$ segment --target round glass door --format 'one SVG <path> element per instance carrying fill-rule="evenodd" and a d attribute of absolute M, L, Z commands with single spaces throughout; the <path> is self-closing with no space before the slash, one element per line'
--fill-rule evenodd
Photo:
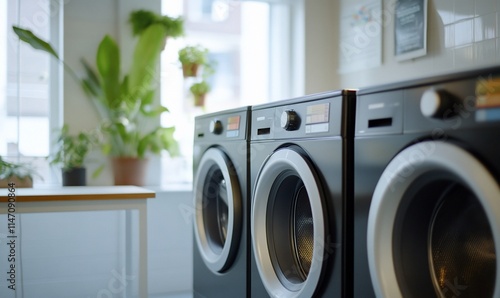
<path fill-rule="evenodd" d="M 373 284 L 378 295 L 388 297 L 499 297 L 500 286 L 499 265 L 496 259 L 499 247 L 500 207 L 500 192 L 497 182 L 485 167 L 469 153 L 459 147 L 443 142 L 423 142 L 405 149 L 392 160 L 379 180 L 372 199 L 368 224 L 368 255 Z"/>
<path fill-rule="evenodd" d="M 229 268 L 236 252 L 239 243 L 241 224 L 241 203 L 240 190 L 235 171 L 229 159 L 224 152 L 215 148 L 210 148 L 204 153 L 195 176 L 194 191 L 195 221 L 194 225 L 195 229 L 195 236 L 198 248 L 206 265 L 211 271 L 221 273 Z"/>
<path fill-rule="evenodd" d="M 323 208 L 324 197 L 320 189 L 319 179 L 309 161 L 299 153 L 292 149 L 280 149 L 269 157 L 259 172 L 254 190 L 251 222 L 252 230 L 252 243 L 259 273 L 266 289 L 272 297 L 311 297 L 316 289 L 320 279 L 324 257 L 326 226 Z"/>

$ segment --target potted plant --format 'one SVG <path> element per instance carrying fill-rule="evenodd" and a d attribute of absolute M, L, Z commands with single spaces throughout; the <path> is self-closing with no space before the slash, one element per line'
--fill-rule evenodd
<path fill-rule="evenodd" d="M 5 160 L 0 156 L 0 188 L 9 188 L 8 183 L 14 183 L 16 188 L 31 188 L 33 185 L 33 176 L 38 174 L 33 168 L 27 164 L 21 163 L 15 163 L 9 162 Z"/>
<path fill-rule="evenodd" d="M 208 57 L 209 51 L 205 48 L 200 45 L 194 46 L 187 46 L 178 51 L 179 59 L 181 63 L 184 77 L 197 77 L 199 67 L 203 66 L 210 69 L 210 66 Z"/>
<path fill-rule="evenodd" d="M 60 166 L 62 171 L 62 180 L 63 186 L 86 186 L 86 169 L 84 163 L 88 154 L 94 145 L 98 145 L 98 138 L 96 134 L 92 132 L 81 132 L 76 135 L 70 135 L 68 131 L 68 126 L 64 125 L 61 130 L 56 141 L 57 151 L 50 159 L 50 164 Z"/>
<path fill-rule="evenodd" d="M 200 107 L 204 106 L 205 102 L 206 95 L 210 90 L 210 85 L 204 80 L 201 81 L 193 84 L 190 88 L 190 92 L 193 94 L 194 98 L 194 105 Z"/>
<path fill-rule="evenodd" d="M 21 40 L 25 41 L 35 48 L 47 52 L 62 62 L 66 69 L 80 85 L 95 105 L 100 115 L 103 135 L 106 140 L 102 152 L 111 156 L 115 177 L 115 184 L 130 184 L 143 185 L 144 169 L 132 170 L 119 168 L 122 160 L 128 165 L 134 163 L 141 167 L 145 166 L 147 152 L 157 153 L 163 150 L 169 151 L 171 155 L 176 155 L 178 151 L 177 144 L 173 137 L 174 127 L 165 127 L 157 126 L 150 130 L 143 129 L 148 118 L 157 118 L 163 113 L 169 110 L 165 107 L 154 103 L 156 89 L 154 83 L 159 75 L 156 71 L 160 55 L 165 45 L 167 37 L 175 37 L 182 33 L 182 18 L 175 19 L 140 10 L 131 13 L 130 18 L 134 34 L 138 36 L 133 55 L 130 69 L 124 74 L 121 68 L 120 50 L 114 39 L 108 35 L 104 36 L 98 47 L 96 55 L 96 70 L 88 63 L 81 59 L 86 74 L 83 78 L 79 78 L 72 69 L 61 60 L 51 45 L 28 31 L 14 26 L 14 30 Z M 138 182 L 128 179 L 120 180 L 122 173 L 139 173 Z"/>

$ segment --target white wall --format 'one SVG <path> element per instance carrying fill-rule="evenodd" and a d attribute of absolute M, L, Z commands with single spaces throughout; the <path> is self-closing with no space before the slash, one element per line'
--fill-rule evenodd
<path fill-rule="evenodd" d="M 83 69 L 79 60 L 83 58 L 91 65 L 95 65 L 95 57 L 99 42 L 107 34 L 116 39 L 118 35 L 118 29 L 117 0 L 77 0 L 65 2 L 64 11 L 64 59 L 68 65 L 78 73 L 83 75 Z M 99 121 L 99 117 L 94 107 L 89 99 L 85 95 L 80 85 L 70 76 L 65 71 L 64 80 L 63 102 L 64 108 L 63 121 L 70 126 L 70 133 L 95 129 Z M 111 165 L 107 159 L 103 158 L 101 152 L 94 152 L 91 156 L 88 168 L 88 174 L 92 172 L 103 163 L 107 165 L 98 180 L 88 179 L 89 185 L 112 185 L 112 175 L 109 169 Z"/>
<path fill-rule="evenodd" d="M 427 42 L 428 52 L 426 56 L 403 62 L 397 62 L 394 56 L 394 17 L 388 17 L 383 25 L 383 49 L 382 66 L 375 68 L 341 75 L 337 87 L 349 87 L 356 88 L 387 83 L 468 69 L 500 64 L 500 32 L 497 20 L 500 10 L 500 1 L 494 0 L 428 0 L 428 37 Z M 394 0 L 383 0 L 383 9 L 391 16 Z M 343 6 L 350 0 L 341 0 Z"/>
<path fill-rule="evenodd" d="M 117 12 L 117 0 L 77 0 L 67 2 L 64 7 L 64 59 L 68 65 L 78 73 L 83 75 L 83 69 L 79 60 L 83 58 L 88 61 L 91 65 L 95 65 L 95 56 L 99 42 L 107 33 L 116 39 L 118 35 Z M 69 124 L 71 130 L 75 132 L 94 128 L 99 119 L 96 111 L 88 98 L 84 94 L 80 85 L 78 85 L 65 71 L 64 82 L 64 121 Z"/>
<path fill-rule="evenodd" d="M 155 199 L 149 200 L 148 206 L 148 288 L 150 296 L 157 295 L 159 296 L 167 294 L 192 291 L 193 285 L 193 230 L 192 219 L 194 208 L 192 202 L 192 193 L 189 191 L 171 191 L 167 192 L 158 192 Z"/>
<path fill-rule="evenodd" d="M 338 76 L 337 72 L 338 64 L 337 56 L 338 48 L 338 40 L 339 34 L 337 29 L 339 12 L 338 14 L 339 1 L 323 0 L 306 1 L 304 3 L 304 56 L 305 54 L 304 65 L 305 68 L 303 76 L 305 94 L 315 93 L 335 89 L 338 84 Z"/>

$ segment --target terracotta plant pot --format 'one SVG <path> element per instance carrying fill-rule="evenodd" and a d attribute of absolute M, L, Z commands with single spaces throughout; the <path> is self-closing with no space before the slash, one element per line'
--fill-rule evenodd
<path fill-rule="evenodd" d="M 199 65 L 197 64 L 196 64 L 187 63 L 182 65 L 183 73 L 184 78 L 191 77 L 196 77 L 198 72 Z"/>
<path fill-rule="evenodd" d="M 206 94 L 202 94 L 198 95 L 194 95 L 194 105 L 198 107 L 202 107 L 206 104 L 205 103 Z"/>
<path fill-rule="evenodd" d="M 147 159 L 142 159 L 131 157 L 115 157 L 112 159 L 112 163 L 114 178 L 114 185 L 129 185 L 144 186 L 147 166 Z"/>
<path fill-rule="evenodd" d="M 16 176 L 12 177 L 11 177 L 4 179 L 0 179 L 0 188 L 9 188 L 9 183 L 13 183 L 15 184 L 15 188 L 32 188 L 33 186 L 33 181 L 31 177 L 26 177 L 20 178 Z"/>
<path fill-rule="evenodd" d="M 86 186 L 86 169 L 84 168 L 71 168 L 73 169 L 66 170 L 62 170 L 62 176 L 63 186 Z"/>

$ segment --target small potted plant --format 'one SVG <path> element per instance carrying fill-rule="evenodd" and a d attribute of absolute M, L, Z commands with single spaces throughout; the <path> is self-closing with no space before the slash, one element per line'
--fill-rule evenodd
<path fill-rule="evenodd" d="M 96 134 L 92 132 L 81 132 L 76 135 L 70 135 L 68 131 L 68 125 L 63 125 L 56 142 L 58 149 L 54 155 L 50 159 L 50 164 L 60 166 L 62 171 L 63 186 L 86 186 L 86 169 L 84 165 L 85 160 L 93 145 L 98 144 L 98 139 Z"/>
<path fill-rule="evenodd" d="M 179 60 L 182 64 L 183 74 L 184 77 L 197 77 L 199 67 L 202 66 L 210 68 L 208 57 L 209 51 L 205 48 L 199 45 L 194 46 L 187 46 L 178 51 L 179 56 Z"/>
<path fill-rule="evenodd" d="M 190 88 L 190 92 L 193 94 L 194 98 L 194 105 L 200 107 L 204 106 L 205 102 L 206 95 L 210 90 L 210 85 L 204 80 L 201 81 L 193 84 Z"/>
<path fill-rule="evenodd" d="M 33 185 L 33 176 L 37 174 L 33 168 L 30 165 L 22 163 L 16 163 L 8 162 L 0 157 L 0 188 L 8 188 L 9 183 L 14 183 L 16 188 L 31 188 Z"/>

